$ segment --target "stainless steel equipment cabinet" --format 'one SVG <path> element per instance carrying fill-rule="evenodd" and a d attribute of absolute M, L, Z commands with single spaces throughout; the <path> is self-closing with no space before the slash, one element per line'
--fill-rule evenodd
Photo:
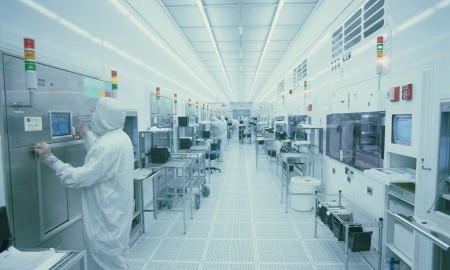
<path fill-rule="evenodd" d="M 317 226 L 319 219 L 331 230 L 340 243 L 345 256 L 345 269 L 348 270 L 349 251 L 354 252 L 359 252 L 361 255 L 369 264 L 374 269 L 381 270 L 383 218 L 376 219 L 372 217 L 362 209 L 343 197 L 341 191 L 337 194 L 320 194 L 316 192 L 315 215 L 315 226 L 314 235 L 317 239 Z M 377 239 L 377 248 L 372 248 L 373 239 Z M 369 228 L 374 228 L 371 230 L 366 230 Z"/>

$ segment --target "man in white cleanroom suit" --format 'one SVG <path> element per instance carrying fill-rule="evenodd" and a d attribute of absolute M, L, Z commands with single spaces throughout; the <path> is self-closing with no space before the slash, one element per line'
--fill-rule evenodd
<path fill-rule="evenodd" d="M 124 125 L 126 112 L 120 101 L 110 98 L 100 98 L 92 115 L 92 132 L 86 131 L 85 138 L 87 154 L 83 166 L 75 168 L 68 164 L 64 163 L 52 154 L 51 150 L 45 142 L 41 142 L 35 148 L 42 161 L 55 171 L 60 178 L 62 184 L 70 188 L 82 188 L 83 233 L 84 241 L 88 254 L 88 269 L 92 270 L 103 269 L 127 269 L 128 244 L 131 226 L 133 209 L 133 180 L 134 160 L 132 143 L 126 133 L 122 130 Z"/>

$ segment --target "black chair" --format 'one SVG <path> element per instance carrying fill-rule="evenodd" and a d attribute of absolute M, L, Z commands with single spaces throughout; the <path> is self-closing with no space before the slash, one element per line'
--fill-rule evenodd
<path fill-rule="evenodd" d="M 7 213 L 6 208 L 7 207 L 3 206 L 1 207 L 0 208 L 0 252 L 2 252 L 10 247 L 12 243 L 13 238 L 10 231 Z"/>
<path fill-rule="evenodd" d="M 221 139 L 218 139 L 216 143 L 211 143 L 210 148 L 210 150 L 205 152 L 205 158 L 210 160 L 209 164 L 211 164 L 211 160 L 212 161 L 216 160 L 217 162 L 218 163 L 220 155 L 220 151 Z M 217 170 L 220 172 L 221 172 L 221 168 L 209 166 L 204 169 L 209 170 L 210 170 L 210 173 Z"/>

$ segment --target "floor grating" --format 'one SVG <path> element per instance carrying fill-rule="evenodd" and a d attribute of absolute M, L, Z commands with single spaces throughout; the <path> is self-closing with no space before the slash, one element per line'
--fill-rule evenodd
<path fill-rule="evenodd" d="M 263 158 L 258 159 L 259 168 L 256 172 L 255 153 L 254 144 L 239 144 L 236 138 L 231 140 L 226 150 L 222 154 L 223 161 L 219 165 L 223 172 L 211 174 L 211 181 L 208 185 L 211 191 L 208 198 L 201 197 L 200 209 L 194 209 L 193 219 L 190 218 L 190 210 L 186 208 L 186 234 L 183 233 L 183 212 L 163 208 L 158 214 L 158 219 L 153 219 L 153 213 L 145 213 L 146 232 L 130 248 L 129 269 L 136 270 L 262 270 L 334 270 L 345 269 L 345 256 L 336 240 L 327 228 L 319 223 L 317 230 L 318 239 L 314 237 L 314 214 L 310 212 L 301 212 L 291 209 L 285 214 L 285 204 L 280 201 L 280 176 L 276 174 L 276 162 Z M 371 269 L 359 254 L 349 254 L 349 269 Z"/>

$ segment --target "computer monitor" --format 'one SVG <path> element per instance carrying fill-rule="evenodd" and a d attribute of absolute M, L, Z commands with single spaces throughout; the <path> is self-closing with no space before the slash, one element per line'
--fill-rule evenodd
<path fill-rule="evenodd" d="M 49 111 L 50 131 L 50 137 L 53 139 L 72 136 L 72 135 L 71 112 L 63 111 Z"/>
<path fill-rule="evenodd" d="M 400 114 L 396 115 L 392 115 L 392 143 L 397 144 L 407 145 L 411 145 L 412 123 L 412 115 L 410 114 Z"/>
<path fill-rule="evenodd" d="M 209 139 L 210 137 L 210 131 L 203 131 L 202 134 L 202 138 L 205 139 Z"/>

